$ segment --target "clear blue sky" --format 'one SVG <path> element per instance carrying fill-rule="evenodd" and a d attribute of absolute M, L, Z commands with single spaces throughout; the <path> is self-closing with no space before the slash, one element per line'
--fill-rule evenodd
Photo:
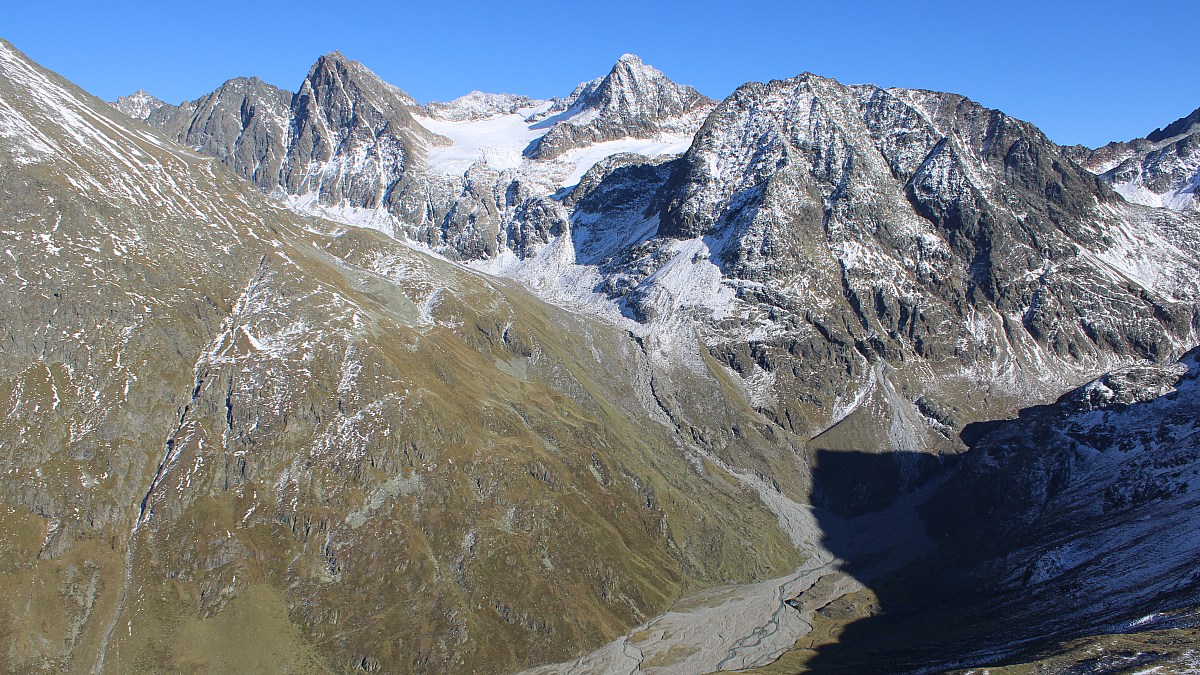
<path fill-rule="evenodd" d="M 807 70 L 844 81 L 955 91 L 1041 126 L 1056 142 L 1096 144 L 1143 135 L 1200 107 L 1200 55 L 1195 0 L 1093 0 L 985 2 L 932 0 L 840 2 L 657 2 L 650 0 L 511 2 L 365 0 L 276 3 L 219 0 L 199 3 L 153 2 L 9 2 L 0 21 L 0 35 L 35 59 L 106 100 L 142 88 L 172 103 L 194 98 L 239 75 L 252 75 L 294 91 L 317 56 L 337 48 L 422 101 L 451 99 L 472 89 L 521 93 L 541 98 L 568 94 L 577 82 L 604 74 L 620 54 L 632 51 L 677 81 L 690 84 L 713 98 L 722 98 L 743 82 L 788 77 Z"/>

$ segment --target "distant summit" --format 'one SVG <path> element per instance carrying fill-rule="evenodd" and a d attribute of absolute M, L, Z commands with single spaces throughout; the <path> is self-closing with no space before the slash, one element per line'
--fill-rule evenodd
<path fill-rule="evenodd" d="M 144 90 L 140 89 L 132 94 L 120 97 L 114 102 L 109 102 L 110 106 L 131 117 L 141 120 L 146 120 L 151 113 L 165 105 L 163 101 L 151 95 Z"/>
<path fill-rule="evenodd" d="M 636 55 L 625 54 L 620 57 L 606 76 L 582 84 L 568 97 L 539 116 L 553 126 L 527 153 L 534 159 L 552 159 L 569 150 L 600 142 L 629 138 L 652 138 L 663 133 L 674 133 L 686 129 L 694 132 L 715 103 L 690 86 L 675 83 L 654 67 L 646 64 Z"/>
<path fill-rule="evenodd" d="M 455 122 L 480 120 L 499 115 L 512 114 L 522 109 L 537 106 L 545 102 L 520 95 L 487 93 L 476 90 L 448 102 L 430 102 L 425 108 L 425 113 L 436 119 Z"/>

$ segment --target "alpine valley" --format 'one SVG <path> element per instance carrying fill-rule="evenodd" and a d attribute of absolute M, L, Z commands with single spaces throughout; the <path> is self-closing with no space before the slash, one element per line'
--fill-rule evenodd
<path fill-rule="evenodd" d="M 627 54 L 605 74 L 552 101 L 481 92 L 425 105 L 335 51 L 317 59 L 294 93 L 248 77 L 176 106 L 141 92 L 106 105 L 0 40 L 0 663 L 5 672 L 366 672 L 695 673 L 755 669 L 765 672 L 1200 672 L 1200 110 L 1138 139 L 1097 148 L 1059 147 L 1032 125 L 950 93 L 844 84 L 812 74 L 743 86 L 718 103 Z"/>

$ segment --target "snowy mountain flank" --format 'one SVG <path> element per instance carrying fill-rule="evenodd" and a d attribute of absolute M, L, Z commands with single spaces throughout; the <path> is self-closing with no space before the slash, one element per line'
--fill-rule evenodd
<path fill-rule="evenodd" d="M 1115 142 L 1098 149 L 1070 148 L 1077 160 L 1088 169 L 1097 173 L 1129 201 L 1150 206 L 1178 209 L 1198 209 L 1200 205 L 1197 189 L 1200 185 L 1200 108 L 1187 116 L 1152 132 L 1145 137 L 1126 142 Z"/>
<path fill-rule="evenodd" d="M 941 672 L 1019 662 L 1050 671 L 1124 662 L 1109 638 L 1139 644 L 1130 667 L 1184 670 L 1195 665 L 1200 595 L 1195 559 L 1200 467 L 1200 209 L 1195 209 L 1197 114 L 1134 141 L 1093 149 L 1059 147 L 1032 125 L 952 93 L 846 84 L 812 74 L 744 86 L 715 102 L 631 55 L 555 100 L 479 92 L 425 105 L 337 51 L 318 58 L 293 92 L 247 77 L 175 106 L 141 92 L 106 105 L 0 42 L 0 484 L 0 661 L 13 671 L 700 673 L 759 668 L 785 672 Z"/>

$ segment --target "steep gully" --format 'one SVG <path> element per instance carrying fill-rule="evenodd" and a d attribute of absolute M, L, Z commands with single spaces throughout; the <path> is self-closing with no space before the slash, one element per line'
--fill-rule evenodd
<path fill-rule="evenodd" d="M 109 644 L 125 608 L 132 584 L 138 537 L 141 526 L 149 520 L 153 512 L 151 507 L 154 494 L 167 475 L 181 451 L 177 446 L 178 437 L 186 426 L 191 408 L 197 401 L 208 379 L 209 371 L 204 367 L 214 348 L 237 329 L 248 299 L 252 296 L 266 274 L 266 255 L 260 258 L 256 272 L 235 304 L 229 316 L 223 321 L 219 333 L 198 357 L 193 367 L 195 378 L 190 398 L 180 412 L 178 421 L 174 424 L 167 436 L 165 444 L 165 453 L 139 505 L 139 511 L 130 530 L 125 553 L 123 579 L 118 601 L 112 617 L 102 636 L 96 663 L 92 670 L 93 675 L 99 675 L 103 670 Z M 132 636 L 132 622 L 128 627 Z"/>

